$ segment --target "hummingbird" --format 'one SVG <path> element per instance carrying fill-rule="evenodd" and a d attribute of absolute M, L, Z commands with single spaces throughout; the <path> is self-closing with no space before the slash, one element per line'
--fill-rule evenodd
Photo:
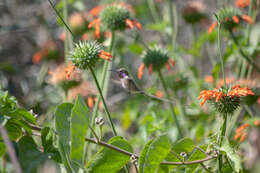
<path fill-rule="evenodd" d="M 142 90 L 138 87 L 137 86 L 135 82 L 132 77 L 131 77 L 126 69 L 122 68 L 116 70 L 112 70 L 110 71 L 116 72 L 120 80 L 121 86 L 129 92 L 129 93 L 134 94 L 141 94 L 145 96 L 150 97 L 157 100 L 167 102 L 172 102 L 172 101 L 165 99 L 160 98 L 150 94 L 148 94 Z"/>

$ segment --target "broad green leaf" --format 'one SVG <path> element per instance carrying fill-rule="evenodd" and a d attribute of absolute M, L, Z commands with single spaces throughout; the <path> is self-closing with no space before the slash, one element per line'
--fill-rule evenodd
<path fill-rule="evenodd" d="M 62 159 L 62 161 L 67 171 L 68 172 L 72 172 L 69 155 L 70 155 L 70 121 L 71 117 L 70 117 L 73 104 L 69 103 L 64 103 L 57 106 L 57 108 L 55 113 L 56 119 L 56 130 L 58 134 L 59 138 L 59 151 L 61 155 Z"/>
<path fill-rule="evenodd" d="M 49 158 L 48 160 L 48 155 L 39 151 L 37 146 L 32 137 L 28 136 L 23 136 L 19 141 L 18 145 L 19 151 L 19 161 L 21 165 L 23 172 L 28 173 L 37 173 L 37 171 L 38 167 L 43 165 L 45 161 L 50 160 Z"/>
<path fill-rule="evenodd" d="M 185 138 L 181 139 L 175 143 L 173 144 L 172 149 L 175 153 L 180 154 L 182 152 L 184 152 L 188 154 L 193 150 L 195 146 L 193 141 L 189 138 Z"/>
<path fill-rule="evenodd" d="M 161 162 L 165 159 L 170 151 L 170 145 L 171 145 L 170 141 L 166 135 L 164 135 L 159 137 L 158 137 L 153 140 L 149 141 L 141 152 L 140 156 L 139 165 L 139 169 L 140 173 L 153 173 L 157 171 L 155 170 L 158 170 L 160 163 Z"/>
<path fill-rule="evenodd" d="M 6 147 L 4 143 L 0 141 L 0 157 L 1 157 L 5 154 L 6 150 Z"/>
<path fill-rule="evenodd" d="M 103 147 L 95 154 L 89 162 L 87 166 L 88 169 L 87 169 L 89 173 L 113 173 L 117 172 L 129 161 L 130 157 L 130 156 L 123 154 L 117 151 L 113 150 L 109 148 Z M 133 150 L 130 144 L 123 139 L 122 137 L 118 136 L 111 138 L 108 143 L 112 145 L 127 151 L 132 152 L 133 152 Z"/>
<path fill-rule="evenodd" d="M 53 159 L 58 162 L 61 162 L 60 154 L 59 154 L 58 150 L 54 145 L 56 137 L 54 132 L 50 127 L 46 127 L 42 129 L 41 134 L 42 145 L 44 149 L 44 152 L 49 154 L 50 156 L 51 154 L 52 159 Z"/>
<path fill-rule="evenodd" d="M 69 155 L 70 151 L 70 130 L 71 110 L 73 106 L 73 104 L 69 103 L 65 103 L 58 105 L 55 113 L 56 121 L 56 130 L 58 134 L 59 138 L 59 142 L 62 143 L 62 147 L 63 146 L 66 153 L 67 154 Z"/>
<path fill-rule="evenodd" d="M 88 109 L 86 105 L 84 100 L 83 100 L 82 96 L 78 95 L 71 113 L 71 140 L 70 157 L 72 161 L 72 166 L 73 164 L 75 168 L 79 167 L 76 165 L 83 165 L 83 163 L 84 147 L 86 134 L 90 120 L 88 113 Z M 74 164 L 75 161 L 78 164 Z"/>
<path fill-rule="evenodd" d="M 144 27 L 148 30 L 152 30 L 162 32 L 164 31 L 168 24 L 166 21 L 163 21 L 159 23 L 149 24 Z"/>
<path fill-rule="evenodd" d="M 24 120 L 26 120 L 33 124 L 36 124 L 36 120 L 34 116 L 28 111 L 24 109 L 20 109 L 20 108 L 16 110 L 15 113 L 19 115 L 24 118 L 26 119 Z"/>
<path fill-rule="evenodd" d="M 140 54 L 144 51 L 143 50 L 142 46 L 136 43 L 134 43 L 130 45 L 129 46 L 130 51 L 136 53 L 136 54 Z"/>
<path fill-rule="evenodd" d="M 220 149 L 220 150 L 225 152 L 227 156 L 228 160 L 230 163 L 232 167 L 235 172 L 240 172 L 242 169 L 240 157 L 236 154 L 234 150 L 230 145 L 228 140 L 226 139 L 225 138 L 222 146 Z"/>
<path fill-rule="evenodd" d="M 5 126 L 9 137 L 12 141 L 17 141 L 15 140 L 22 136 L 23 133 L 21 127 L 18 125 L 9 121 L 8 121 Z"/>

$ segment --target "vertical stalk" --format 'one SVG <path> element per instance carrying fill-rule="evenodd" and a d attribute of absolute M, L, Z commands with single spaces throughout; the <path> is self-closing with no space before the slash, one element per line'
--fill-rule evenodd
<path fill-rule="evenodd" d="M 108 79 L 109 77 L 111 72 L 108 70 L 110 66 L 111 69 L 112 64 L 107 61 L 105 61 L 103 67 L 102 75 L 101 78 L 101 82 L 100 86 L 102 90 L 103 92 L 104 90 L 104 96 L 106 97 L 107 94 L 108 82 L 106 82 L 106 80 L 108 81 L 107 77 Z M 94 106 L 92 117 L 92 120 L 91 124 L 93 127 L 94 123 L 94 122 L 98 112 L 98 107 L 100 100 L 101 102 L 101 97 L 99 94 L 97 101 Z M 113 54 L 113 49 L 115 37 L 115 33 L 113 32 L 112 31 L 112 36 L 109 49 L 109 52 Z"/>
<path fill-rule="evenodd" d="M 227 114 L 224 114 L 223 117 L 223 124 L 222 124 L 220 133 L 218 139 L 218 143 L 219 147 L 221 147 L 223 140 L 225 136 L 227 124 Z M 218 162 L 219 172 L 221 172 L 222 166 L 223 165 L 222 160 L 222 156 L 221 153 L 218 157 Z"/>
<path fill-rule="evenodd" d="M 221 24 L 219 20 L 218 22 L 218 48 L 220 60 L 221 64 L 222 74 L 224 82 L 224 88 L 226 88 L 226 81 L 225 77 L 224 64 L 222 55 L 221 44 L 221 37 L 220 39 L 221 33 L 221 28 L 220 30 Z"/>
<path fill-rule="evenodd" d="M 174 111 L 174 107 L 173 103 L 169 102 L 169 106 L 170 106 L 171 113 L 173 117 L 178 130 L 179 136 L 182 137 L 183 137 L 183 134 L 178 120 L 176 115 Z M 168 88 L 162 74 L 161 75 L 161 71 L 158 71 L 158 74 L 163 86 L 163 88 L 166 94 L 167 99 L 170 100 L 170 96 L 168 90 Z"/>
<path fill-rule="evenodd" d="M 72 48 L 73 44 L 71 36 L 69 32 L 71 32 L 67 30 L 67 26 L 66 25 L 64 26 L 65 30 L 65 38 L 64 53 L 66 63 L 68 60 L 68 53 Z M 68 13 L 67 4 L 67 0 L 63 0 L 63 14 L 64 22 L 67 23 L 68 23 Z"/>
<path fill-rule="evenodd" d="M 102 91 L 98 82 L 95 74 L 93 69 L 91 68 L 93 67 L 89 67 L 91 73 L 95 82 L 100 96 L 103 104 L 104 106 L 105 111 L 108 117 L 110 124 L 111 125 L 114 136 L 117 136 L 117 132 L 116 131 L 113 123 L 112 120 L 110 113 L 108 110 L 105 100 L 103 96 Z"/>
<path fill-rule="evenodd" d="M 153 19 L 155 23 L 158 23 L 160 21 L 158 13 L 157 13 L 155 5 L 153 0 L 146 0 L 148 7 L 151 13 Z"/>

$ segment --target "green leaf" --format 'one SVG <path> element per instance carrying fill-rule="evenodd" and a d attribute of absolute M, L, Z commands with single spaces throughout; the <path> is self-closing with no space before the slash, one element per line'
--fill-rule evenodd
<path fill-rule="evenodd" d="M 70 117 L 73 104 L 69 103 L 65 103 L 58 105 L 55 113 L 56 121 L 56 130 L 59 137 L 59 151 L 61 155 L 62 159 L 62 161 L 68 173 L 69 172 L 73 172 L 72 168 L 71 167 L 69 155 L 70 155 Z"/>
<path fill-rule="evenodd" d="M 61 162 L 60 154 L 59 154 L 58 150 L 54 145 L 56 137 L 56 136 L 53 130 L 49 127 L 46 127 L 42 129 L 41 134 L 42 145 L 44 149 L 44 152 L 49 154 L 50 156 L 51 154 L 52 159 L 53 159 L 58 162 Z"/>
<path fill-rule="evenodd" d="M 172 149 L 175 153 L 180 154 L 182 152 L 184 152 L 188 154 L 189 153 L 193 151 L 191 150 L 193 150 L 195 146 L 193 141 L 189 138 L 184 138 L 182 139 L 181 139 L 175 143 L 173 144 Z"/>
<path fill-rule="evenodd" d="M 194 150 L 194 151 L 189 158 L 188 161 L 193 161 L 205 158 L 207 157 L 207 155 L 198 149 Z M 188 165 L 187 167 L 188 169 L 187 168 L 187 173 L 192 173 L 196 170 L 199 165 L 200 164 L 195 164 L 191 165 Z M 202 150 L 206 151 L 207 147 L 207 145 L 201 145 L 203 146 L 199 146 Z"/>
<path fill-rule="evenodd" d="M 15 113 L 19 115 L 24 118 L 26 119 L 24 120 L 26 120 L 33 124 L 36 124 L 36 120 L 34 116 L 28 111 L 24 109 L 20 109 L 20 108 L 16 110 Z"/>
<path fill-rule="evenodd" d="M 48 155 L 44 153 L 43 153 L 36 148 L 38 148 L 32 137 L 28 136 L 23 136 L 19 141 L 18 145 L 19 151 L 19 161 L 21 165 L 23 172 L 30 173 L 37 173 L 38 167 L 43 165 L 45 161 L 50 160 L 49 158 L 48 160 Z"/>
<path fill-rule="evenodd" d="M 235 172 L 240 172 L 242 169 L 240 157 L 238 155 L 230 145 L 228 140 L 226 139 L 224 139 L 222 147 L 221 146 L 220 150 L 225 152 L 227 156 L 228 160 L 230 163 L 232 167 Z"/>
<path fill-rule="evenodd" d="M 170 151 L 170 145 L 171 145 L 170 141 L 166 135 L 165 135 L 157 137 L 153 140 L 149 141 L 141 152 L 139 162 L 139 169 L 140 173 L 154 173 L 159 168 L 160 164 L 167 156 Z"/>
<path fill-rule="evenodd" d="M 159 31 L 160 32 L 164 32 L 164 31 L 166 28 L 168 24 L 169 23 L 165 21 L 161 21 L 163 22 L 151 24 L 147 24 L 145 27 L 145 29 L 150 30 Z"/>
<path fill-rule="evenodd" d="M 76 167 L 77 169 L 78 165 L 83 165 L 84 147 L 86 134 L 88 127 L 89 121 L 90 123 L 90 118 L 88 114 L 88 109 L 86 105 L 84 100 L 81 95 L 78 95 L 71 113 L 71 140 L 70 157 L 73 162 L 72 161 L 72 166 L 73 164 L 75 169 Z M 78 164 L 74 164 L 74 162 L 76 163 Z"/>
<path fill-rule="evenodd" d="M 118 171 L 129 161 L 130 157 L 130 156 L 123 154 L 117 151 L 113 150 L 109 148 L 105 148 L 103 147 L 94 155 L 90 161 L 87 166 L 88 169 L 87 169 L 89 173 L 114 173 Z M 127 151 L 132 152 L 133 152 L 133 150 L 130 144 L 123 139 L 122 137 L 118 136 L 111 138 L 108 143 L 112 145 Z"/>
<path fill-rule="evenodd" d="M 12 141 L 17 141 L 15 140 L 22 136 L 23 133 L 21 127 L 18 125 L 9 121 L 8 121 L 5 126 L 9 137 Z"/>
<path fill-rule="evenodd" d="M 69 154 L 70 152 L 70 124 L 71 116 L 70 118 L 71 112 L 71 110 L 73 106 L 73 104 L 69 103 L 65 103 L 58 105 L 55 113 L 56 121 L 56 130 L 58 134 L 59 138 L 59 142 L 62 143 L 62 144 L 64 148 L 66 153 Z"/>

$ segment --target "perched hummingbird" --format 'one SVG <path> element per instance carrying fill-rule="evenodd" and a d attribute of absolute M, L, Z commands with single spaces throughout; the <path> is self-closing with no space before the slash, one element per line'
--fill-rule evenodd
<path fill-rule="evenodd" d="M 115 72 L 117 73 L 121 83 L 122 87 L 132 94 L 142 94 L 148 97 L 149 97 L 162 101 L 168 102 L 172 102 L 172 101 L 165 99 L 160 98 L 153 95 L 148 94 L 143 91 L 137 87 L 137 86 L 133 79 L 129 74 L 127 70 L 123 68 L 122 68 L 115 70 L 110 70 Z"/>

